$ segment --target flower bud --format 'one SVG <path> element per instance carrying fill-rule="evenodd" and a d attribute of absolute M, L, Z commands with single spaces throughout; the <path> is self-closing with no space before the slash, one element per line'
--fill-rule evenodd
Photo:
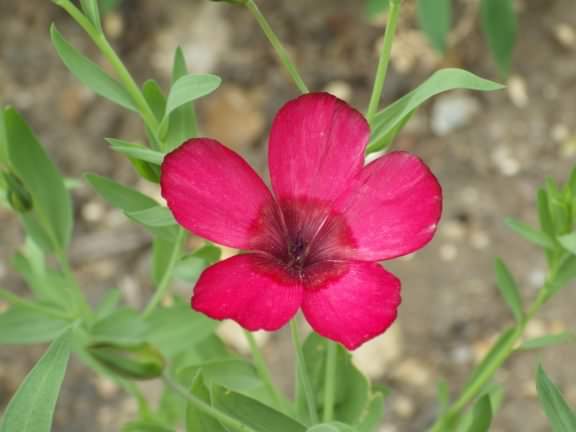
<path fill-rule="evenodd" d="M 161 376 L 166 364 L 164 357 L 156 348 L 147 343 L 143 343 L 132 345 L 125 345 L 107 342 L 89 344 L 87 351 L 101 364 L 110 370 L 122 377 L 138 380 L 144 380 L 157 378 Z"/>
<path fill-rule="evenodd" d="M 26 189 L 21 180 L 13 174 L 9 172 L 4 172 L 3 175 L 7 188 L 6 189 L 6 194 L 7 200 L 12 209 L 19 213 L 24 213 L 33 209 L 33 202 L 31 194 Z"/>

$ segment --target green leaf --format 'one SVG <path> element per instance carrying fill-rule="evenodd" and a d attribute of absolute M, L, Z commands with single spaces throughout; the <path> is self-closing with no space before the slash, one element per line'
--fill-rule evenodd
<path fill-rule="evenodd" d="M 358 423 L 357 428 L 359 432 L 376 432 L 380 425 L 384 416 L 384 403 L 385 395 L 379 391 L 371 395 L 370 400 Z"/>
<path fill-rule="evenodd" d="M 166 111 L 163 122 L 164 124 L 172 112 L 179 107 L 189 102 L 193 101 L 209 94 L 218 88 L 221 82 L 221 78 L 215 75 L 207 74 L 190 74 L 181 77 L 173 84 L 167 99 L 166 107 Z M 168 126 L 165 123 L 164 127 Z"/>
<path fill-rule="evenodd" d="M 166 274 L 174 249 L 176 246 L 176 241 L 160 237 L 156 237 L 153 241 L 152 252 L 152 279 L 155 285 L 158 286 Z"/>
<path fill-rule="evenodd" d="M 123 0 L 100 0 L 102 13 L 105 15 L 120 6 Z"/>
<path fill-rule="evenodd" d="M 555 245 L 553 239 L 545 233 L 530 226 L 522 222 L 516 220 L 512 218 L 506 218 L 505 223 L 513 230 L 525 239 L 541 247 L 548 249 L 554 249 Z"/>
<path fill-rule="evenodd" d="M 52 428 L 52 419 L 59 393 L 64 377 L 70 353 L 70 335 L 67 333 L 52 343 L 48 350 L 28 374 L 9 403 L 0 422 L 0 432 L 50 432 Z"/>
<path fill-rule="evenodd" d="M 178 301 L 176 304 L 170 307 L 155 309 L 152 313 L 146 320 L 150 330 L 147 336 L 147 340 L 161 350 L 163 354 L 169 357 L 189 349 L 212 334 L 217 324 L 218 323 L 192 310 L 189 305 Z"/>
<path fill-rule="evenodd" d="M 0 114 L 0 166 L 2 165 L 9 166 L 8 148 L 5 125 L 4 122 L 4 116 Z M 4 112 L 3 108 L 0 105 L 0 113 Z"/>
<path fill-rule="evenodd" d="M 150 227 L 163 227 L 177 225 L 177 223 L 169 209 L 160 205 L 146 209 L 133 211 L 125 211 L 126 215 L 140 224 Z"/>
<path fill-rule="evenodd" d="M 218 261 L 221 256 L 221 249 L 211 244 L 206 244 L 206 245 L 197 250 L 192 254 L 182 259 L 177 265 L 175 271 L 175 276 L 180 279 L 182 279 L 191 283 L 195 283 L 203 270 L 208 266 Z"/>
<path fill-rule="evenodd" d="M 367 153 L 370 153 L 382 150 L 386 144 L 383 139 L 396 129 L 399 124 L 406 121 L 406 116 L 410 116 L 413 111 L 433 96 L 446 91 L 454 89 L 465 89 L 483 91 L 492 91 L 501 89 L 504 87 L 497 83 L 483 79 L 469 72 L 459 69 L 448 68 L 437 71 L 422 84 L 378 113 L 375 117 L 372 125 L 372 133 L 370 142 L 367 149 Z"/>
<path fill-rule="evenodd" d="M 550 346 L 562 344 L 567 343 L 576 342 L 576 335 L 570 332 L 565 331 L 556 334 L 548 335 L 524 341 L 518 349 L 523 350 L 527 350 L 545 348 Z"/>
<path fill-rule="evenodd" d="M 509 72 L 511 64 L 512 54 L 515 43 L 517 31 L 517 21 L 512 0 L 481 0 L 481 17 L 482 27 L 492 54 L 502 74 L 506 76 Z"/>
<path fill-rule="evenodd" d="M 339 345 L 337 346 L 336 373 L 339 378 L 336 382 L 334 408 L 335 420 L 354 425 L 360 422 L 363 414 L 369 405 L 370 401 L 370 387 L 366 378 L 352 364 L 350 354 Z M 320 419 L 321 415 L 324 389 L 325 375 L 327 340 L 312 332 L 304 343 L 303 349 L 307 370 L 315 392 Z M 297 410 L 303 418 L 307 418 L 308 414 L 303 393 L 299 382 L 297 382 L 296 391 Z"/>
<path fill-rule="evenodd" d="M 19 306 L 12 306 L 6 311 L 0 314 L 0 345 L 5 344 L 31 344 L 50 341 L 56 338 L 66 331 L 71 326 L 71 322 L 61 319 L 57 319 L 46 315 L 40 312 Z"/>
<path fill-rule="evenodd" d="M 108 138 L 106 139 L 110 144 L 112 149 L 131 158 L 148 162 L 157 165 L 161 165 L 164 158 L 164 153 L 149 149 L 141 145 L 132 143 L 122 140 Z"/>
<path fill-rule="evenodd" d="M 219 422 L 198 409 L 193 404 L 188 403 L 186 410 L 186 432 L 193 432 L 207 431 L 211 432 L 228 432 Z M 203 377 L 201 373 L 197 373 L 195 378 L 191 387 L 191 393 L 205 402 L 211 404 L 210 394 Z"/>
<path fill-rule="evenodd" d="M 151 419 L 152 420 L 141 420 L 133 421 L 123 426 L 122 432 L 175 432 L 175 430 L 171 428 L 164 425 L 160 422 L 155 421 Z M 200 430 L 197 431 L 200 432 Z"/>
<path fill-rule="evenodd" d="M 434 49 L 443 54 L 446 48 L 446 39 L 451 27 L 452 17 L 452 7 L 451 0 L 417 0 L 417 14 L 420 26 L 428 38 Z"/>
<path fill-rule="evenodd" d="M 554 432 L 571 432 L 576 431 L 576 416 L 572 409 L 567 404 L 558 388 L 550 380 L 541 366 L 539 366 L 537 372 L 537 388 L 540 402 L 545 412 L 549 419 L 551 425 Z"/>
<path fill-rule="evenodd" d="M 185 367 L 179 372 L 182 377 L 189 377 L 194 376 L 201 370 L 206 383 L 224 386 L 228 389 L 243 393 L 250 396 L 257 395 L 264 386 L 254 366 L 250 363 L 242 359 L 232 357 L 227 359 L 213 360 Z"/>
<path fill-rule="evenodd" d="M 73 224 L 72 213 L 72 206 L 69 194 L 66 190 L 63 179 L 53 163 L 37 140 L 32 131 L 21 116 L 13 108 L 8 108 L 4 113 L 4 118 L 8 143 L 9 156 L 13 167 L 27 190 L 31 194 L 34 205 L 34 213 L 42 227 L 49 234 L 54 247 L 62 251 L 66 249 L 69 243 Z"/>
<path fill-rule="evenodd" d="M 108 178 L 92 174 L 86 174 L 85 178 L 101 197 L 113 207 L 128 212 L 141 210 L 158 206 L 158 203 L 150 197 L 138 191 L 118 183 Z"/>
<path fill-rule="evenodd" d="M 157 82 L 153 80 L 147 80 L 143 86 L 143 94 L 158 121 L 161 121 L 164 115 L 166 106 L 166 100 L 161 88 Z"/>
<path fill-rule="evenodd" d="M 167 99 L 165 116 L 169 115 L 177 108 L 187 103 L 198 99 L 211 93 L 219 87 L 221 83 L 221 78 L 215 75 L 207 74 L 202 75 L 198 74 L 191 74 L 180 77 L 173 85 Z"/>
<path fill-rule="evenodd" d="M 131 111 L 138 112 L 130 96 L 120 83 L 113 79 L 96 64 L 84 56 L 65 40 L 63 36 L 58 31 L 53 24 L 50 31 L 52 42 L 60 58 L 74 76 L 85 85 L 97 94 Z"/>
<path fill-rule="evenodd" d="M 119 344 L 137 344 L 144 341 L 150 327 L 148 323 L 134 310 L 126 308 L 122 308 L 115 311 L 95 323 L 90 330 L 91 341 L 96 342 L 113 342 Z"/>
<path fill-rule="evenodd" d="M 98 3 L 98 0 L 80 0 L 82 8 L 85 14 L 89 19 L 97 30 L 102 33 L 100 14 Z"/>
<path fill-rule="evenodd" d="M 329 423 L 325 423 L 316 425 L 309 428 L 306 432 L 357 432 L 357 430 L 348 425 L 342 423 L 336 422 Z"/>
<path fill-rule="evenodd" d="M 524 313 L 521 299 L 518 287 L 513 276 L 504 262 L 499 258 L 497 258 L 495 264 L 496 279 L 497 285 L 503 297 L 510 308 L 517 322 L 522 322 L 524 318 Z"/>
<path fill-rule="evenodd" d="M 569 282 L 575 278 L 576 278 L 576 255 L 566 255 L 562 260 L 559 266 L 552 284 L 549 289 L 549 297 L 555 294 Z"/>
<path fill-rule="evenodd" d="M 548 196 L 545 190 L 540 189 L 537 194 L 537 202 L 539 217 L 540 226 L 542 231 L 550 236 L 555 236 L 555 230 L 553 220 L 550 211 Z"/>
<path fill-rule="evenodd" d="M 473 411 L 473 421 L 467 432 L 488 432 L 492 421 L 492 408 L 489 394 L 486 394 L 478 400 L 474 406 Z"/>
<path fill-rule="evenodd" d="M 108 289 L 104 295 L 104 296 L 96 308 L 95 315 L 98 320 L 102 319 L 110 315 L 117 307 L 121 300 L 122 294 L 121 290 L 115 288 L 113 289 Z"/>
<path fill-rule="evenodd" d="M 256 432 L 306 432 L 306 427 L 298 421 L 255 400 L 235 392 L 231 391 L 219 386 L 214 386 L 213 393 L 214 406 L 220 409 L 241 421 L 250 427 Z"/>
<path fill-rule="evenodd" d="M 561 245 L 569 252 L 576 255 L 576 231 L 574 231 L 574 232 L 557 237 L 558 240 Z"/>
<path fill-rule="evenodd" d="M 171 112 L 164 127 L 167 128 L 165 139 L 165 150 L 170 151 L 174 150 L 187 140 L 198 135 L 198 129 L 194 103 L 190 101 L 175 109 Z M 185 79 L 188 73 L 185 58 L 181 48 L 177 48 L 175 52 L 172 70 L 172 84 L 173 88 L 180 79 Z"/>

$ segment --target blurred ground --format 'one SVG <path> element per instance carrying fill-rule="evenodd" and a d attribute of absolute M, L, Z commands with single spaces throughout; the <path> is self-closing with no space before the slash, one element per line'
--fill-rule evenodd
<path fill-rule="evenodd" d="M 387 416 L 381 432 L 420 432 L 435 416 L 435 380 L 446 377 L 455 392 L 472 366 L 510 316 L 495 287 L 492 267 L 494 256 L 504 257 L 519 278 L 526 299 L 533 296 L 545 273 L 544 261 L 537 251 L 513 235 L 502 223 L 505 215 L 535 221 L 534 196 L 536 188 L 548 175 L 565 180 L 576 157 L 576 11 L 573 0 L 519 1 L 520 35 L 507 90 L 492 94 L 454 93 L 439 97 L 417 113 L 395 146 L 418 153 L 428 162 L 443 184 L 446 210 L 437 236 L 426 250 L 388 265 L 403 280 L 403 303 L 398 324 L 385 338 L 387 342 L 361 354 L 359 361 L 395 390 L 387 405 Z M 215 72 L 223 77 L 225 85 L 199 105 L 203 131 L 240 151 L 258 168 L 265 171 L 265 147 L 268 124 L 278 107 L 286 100 L 297 95 L 249 13 L 229 5 L 197 0 L 125 0 L 122 8 L 106 18 L 106 26 L 117 48 L 140 82 L 152 76 L 167 82 L 174 47 L 181 44 L 193 72 Z M 74 178 L 89 170 L 133 185 L 137 179 L 126 161 L 109 150 L 102 138 L 113 136 L 137 141 L 143 134 L 137 119 L 87 91 L 66 71 L 49 43 L 48 30 L 51 21 L 83 51 L 99 56 L 72 21 L 47 1 L 0 0 L 0 102 L 22 110 L 65 174 Z M 383 24 L 367 22 L 359 0 L 276 1 L 260 0 L 261 7 L 288 46 L 310 89 L 331 91 L 360 107 L 366 106 Z M 81 281 L 93 302 L 110 286 L 120 286 L 129 304 L 140 305 L 150 292 L 147 278 L 148 238 L 116 212 L 110 210 L 85 186 L 75 192 L 77 223 L 72 256 Z M 475 19 L 477 1 L 460 0 L 452 48 L 445 59 L 437 58 L 415 30 L 412 1 L 406 1 L 392 70 L 384 92 L 387 103 L 402 95 L 440 66 L 461 66 L 487 78 L 498 79 Z M 575 346 L 515 355 L 497 377 L 507 388 L 503 407 L 492 430 L 503 432 L 542 432 L 550 430 L 536 401 L 533 377 L 536 362 L 541 360 L 575 406 L 576 392 Z M 76 365 L 67 377 L 57 413 L 55 432 L 115 431 L 135 408 L 112 385 L 96 378 Z M 42 349 L 0 347 L 0 406 L 4 405 Z M 576 291 L 571 286 L 549 304 L 528 331 L 533 337 L 564 328 L 576 328 Z M 0 283 L 6 287 L 23 288 L 4 263 L 21 238 L 14 217 L 0 210 Z M 281 382 L 287 386 L 286 365 L 291 358 L 282 333 L 270 338 L 265 348 Z"/>

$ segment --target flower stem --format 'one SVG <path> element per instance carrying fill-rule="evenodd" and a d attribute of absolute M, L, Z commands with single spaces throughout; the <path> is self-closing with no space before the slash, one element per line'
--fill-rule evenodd
<path fill-rule="evenodd" d="M 257 344 L 254 336 L 252 332 L 245 330 L 243 330 L 245 336 L 249 344 L 255 366 L 269 393 L 277 409 L 283 411 L 283 400 L 272 380 L 271 374 L 260 349 Z"/>
<path fill-rule="evenodd" d="M 102 32 L 98 31 L 86 16 L 73 4 L 67 0 L 60 0 L 56 3 L 67 11 L 70 16 L 83 28 L 114 69 L 118 77 L 136 105 L 144 122 L 151 132 L 156 135 L 158 131 L 159 124 L 149 105 L 135 81 Z"/>
<path fill-rule="evenodd" d="M 549 290 L 548 289 L 549 283 L 546 283 L 539 293 L 537 297 L 526 313 L 526 317 L 509 330 L 512 334 L 498 354 L 487 368 L 483 370 L 469 387 L 467 387 L 460 397 L 456 400 L 436 422 L 430 430 L 430 432 L 448 432 L 452 430 L 462 411 L 470 402 L 476 398 L 501 365 L 507 360 L 514 350 L 517 343 L 521 338 L 528 323 L 536 314 L 548 299 Z M 491 354 L 490 350 L 486 357 Z"/>
<path fill-rule="evenodd" d="M 292 340 L 297 357 L 297 372 L 304 394 L 311 422 L 315 425 L 319 420 L 316 407 L 316 403 L 313 389 L 307 369 L 300 339 L 298 328 L 298 323 L 296 317 L 290 321 L 290 325 Z"/>
<path fill-rule="evenodd" d="M 149 316 L 154 310 L 165 296 L 172 280 L 173 272 L 177 262 L 181 255 L 181 251 L 186 238 L 186 231 L 180 227 L 178 227 L 178 233 L 168 263 L 160 281 L 150 301 L 143 312 L 143 317 Z"/>
<path fill-rule="evenodd" d="M 217 408 L 210 405 L 189 392 L 189 391 L 166 374 L 163 375 L 163 380 L 167 386 L 173 390 L 190 403 L 197 409 L 217 420 L 225 426 L 236 432 L 256 432 L 254 429 L 245 424 Z"/>
<path fill-rule="evenodd" d="M 338 348 L 337 344 L 331 341 L 327 341 L 326 363 L 325 372 L 324 401 L 323 422 L 328 422 L 333 419 L 334 411 L 335 383 L 336 378 L 337 358 Z"/>
<path fill-rule="evenodd" d="M 262 14 L 254 0 L 246 0 L 244 4 L 248 10 L 252 13 L 258 23 L 274 49 L 280 60 L 295 83 L 295 84 L 302 93 L 308 93 L 309 91 L 298 71 L 296 67 L 292 62 L 286 50 L 275 33 L 274 32 L 263 14 Z"/>
<path fill-rule="evenodd" d="M 366 117 L 369 124 L 371 124 L 378 108 L 390 60 L 390 55 L 393 41 L 396 31 L 398 16 L 399 16 L 401 0 L 389 0 L 389 6 L 388 19 L 385 32 L 383 45 L 381 50 L 374 83 L 368 109 Z"/>

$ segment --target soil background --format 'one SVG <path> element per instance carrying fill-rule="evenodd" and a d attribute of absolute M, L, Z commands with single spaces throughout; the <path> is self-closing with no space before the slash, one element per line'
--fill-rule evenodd
<path fill-rule="evenodd" d="M 388 334 L 357 354 L 358 364 L 394 391 L 386 403 L 386 418 L 380 432 L 421 432 L 432 422 L 436 412 L 435 387 L 438 378 L 447 380 L 453 394 L 511 316 L 495 287 L 493 265 L 496 255 L 504 258 L 517 277 L 525 300 L 532 299 L 547 272 L 541 252 L 516 236 L 502 222 L 509 215 L 535 224 L 535 192 L 547 176 L 564 181 L 576 159 L 576 5 L 573 0 L 518 1 L 519 35 L 506 90 L 489 94 L 458 92 L 439 96 L 419 110 L 393 146 L 420 154 L 443 184 L 445 209 L 438 233 L 428 247 L 416 254 L 387 264 L 403 281 L 403 301 L 398 322 Z M 218 91 L 198 103 L 202 131 L 240 152 L 263 174 L 266 169 L 266 138 L 273 115 L 285 101 L 298 95 L 251 16 L 240 7 L 200 0 L 127 0 L 104 19 L 112 42 L 139 82 L 154 76 L 166 87 L 175 46 L 182 46 L 192 72 L 213 72 L 223 77 L 224 84 Z M 0 103 L 13 105 L 22 112 L 67 177 L 82 179 L 82 173 L 95 172 L 157 195 L 157 189 L 138 181 L 127 161 L 109 149 L 103 138 L 144 139 L 138 119 L 86 90 L 63 66 L 50 43 L 49 27 L 52 22 L 79 48 L 103 65 L 99 54 L 69 17 L 47 0 L 0 0 Z M 331 91 L 359 108 L 367 106 L 385 19 L 368 20 L 361 0 L 260 0 L 261 8 L 288 48 L 310 89 Z M 96 302 L 107 287 L 121 287 L 126 302 L 138 307 L 149 297 L 151 289 L 147 274 L 150 244 L 147 235 L 104 204 L 85 184 L 74 191 L 77 221 L 72 252 L 73 265 L 91 302 Z M 502 81 L 486 47 L 478 19 L 478 0 L 455 0 L 455 26 L 446 56 L 440 57 L 430 48 L 417 28 L 413 1 L 405 1 L 392 65 L 383 98 L 386 104 L 406 93 L 439 67 L 460 66 L 484 77 Z M 496 377 L 506 388 L 503 405 L 491 430 L 503 432 L 542 432 L 551 430 L 537 402 L 533 376 L 539 361 L 576 407 L 576 348 L 575 344 L 513 355 Z M 59 401 L 54 428 L 55 432 L 84 432 L 117 431 L 136 408 L 116 387 L 73 362 Z M 570 286 L 548 304 L 526 331 L 532 337 L 576 327 L 576 287 Z M 45 347 L 4 347 L 0 347 L 0 410 Z M 25 288 L 6 263 L 23 237 L 14 215 L 0 208 L 0 285 L 25 293 Z M 263 346 L 280 383 L 289 390 L 292 376 L 286 372 L 292 359 L 285 333 L 269 336 Z M 151 395 L 159 390 L 153 384 L 146 388 Z M 176 287 L 189 295 L 191 286 Z"/>

